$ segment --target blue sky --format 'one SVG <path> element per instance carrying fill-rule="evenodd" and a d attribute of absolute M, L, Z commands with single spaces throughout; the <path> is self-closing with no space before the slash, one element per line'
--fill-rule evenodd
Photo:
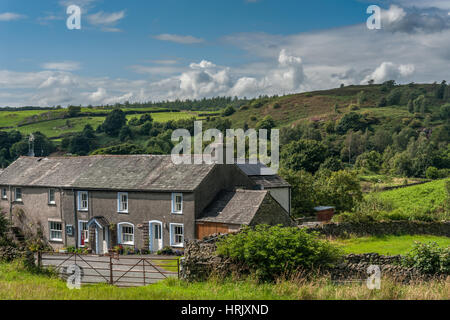
<path fill-rule="evenodd" d="M 0 106 L 90 104 L 111 104 L 115 102 L 207 97 L 221 95 L 256 96 L 262 94 L 281 94 L 334 87 L 340 84 L 362 83 L 370 78 L 380 82 L 394 76 L 398 82 L 418 81 L 441 81 L 448 71 L 441 68 L 450 58 L 448 47 L 442 40 L 449 39 L 449 5 L 444 1 L 402 1 L 325 0 L 315 1 L 283 0 L 151 0 L 54 0 L 50 1 L 0 0 Z M 82 30 L 68 30 L 66 26 L 66 9 L 71 3 L 82 7 Z M 382 9 L 383 30 L 367 30 L 367 6 L 377 3 Z"/>

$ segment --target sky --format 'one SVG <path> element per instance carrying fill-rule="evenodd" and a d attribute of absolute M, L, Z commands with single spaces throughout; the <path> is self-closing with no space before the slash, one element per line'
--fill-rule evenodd
<path fill-rule="evenodd" d="M 260 95 L 279 95 L 338 87 L 342 84 L 363 84 L 372 79 L 377 83 L 393 79 L 400 83 L 441 81 L 448 78 L 450 63 L 450 1 L 432 0 L 318 0 L 312 1 L 292 0 L 62 0 L 0 0 L 0 107 L 11 106 L 102 105 L 128 101 L 135 102 L 187 99 L 220 96 L 256 97 Z M 67 25 L 67 9 L 72 4 L 81 8 L 81 29 L 68 30 Z M 366 22 L 372 15 L 366 11 L 371 4 L 381 7 L 381 29 L 368 29 Z"/>

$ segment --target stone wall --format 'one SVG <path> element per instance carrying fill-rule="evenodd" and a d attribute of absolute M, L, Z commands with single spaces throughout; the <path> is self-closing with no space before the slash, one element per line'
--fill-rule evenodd
<path fill-rule="evenodd" d="M 385 256 L 374 253 L 369 253 L 365 254 L 351 254 L 346 256 L 343 262 L 339 264 L 334 268 L 330 269 L 329 272 L 332 280 L 337 281 L 346 281 L 354 279 L 361 280 L 366 280 L 370 276 L 367 271 L 370 265 L 379 265 L 382 277 L 388 276 L 387 277 L 406 283 L 416 281 L 423 281 L 440 279 L 445 280 L 450 275 L 444 274 L 436 274 L 430 275 L 421 273 L 418 269 L 410 267 L 405 267 L 401 265 L 402 258 L 400 255 L 394 256 Z"/>
<path fill-rule="evenodd" d="M 402 256 L 385 256 L 374 253 L 368 253 L 366 254 L 351 254 L 344 257 L 342 262 L 333 268 L 326 270 L 321 270 L 324 276 L 328 276 L 334 281 L 351 281 L 358 280 L 365 281 L 369 276 L 367 270 L 370 265 L 379 265 L 382 277 L 387 276 L 398 281 L 406 282 L 435 279 L 445 279 L 449 276 L 444 274 L 428 275 L 423 274 L 415 268 L 408 268 L 401 265 Z M 197 240 L 185 242 L 185 257 L 182 263 L 182 270 L 181 274 L 183 278 L 189 281 L 202 281 L 213 275 L 223 277 L 248 275 L 250 272 L 249 268 L 244 265 L 235 263 L 227 258 L 216 256 L 216 240 L 224 236 L 212 236 L 205 240 Z"/>
<path fill-rule="evenodd" d="M 363 223 L 333 223 L 325 224 L 308 228 L 308 231 L 315 231 L 327 236 L 336 237 L 347 237 L 351 235 L 360 236 L 370 236 L 393 235 L 430 235 L 450 237 L 450 222 L 428 222 L 406 221 L 387 221 L 385 222 Z"/>

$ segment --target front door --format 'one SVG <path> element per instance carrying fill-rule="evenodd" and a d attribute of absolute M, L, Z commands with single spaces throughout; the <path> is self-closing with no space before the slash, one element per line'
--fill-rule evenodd
<path fill-rule="evenodd" d="M 95 254 L 99 254 L 99 255 L 108 253 L 109 234 L 108 229 L 102 228 L 101 228 L 97 226 L 95 228 L 95 244 L 94 248 L 95 250 Z"/>
<path fill-rule="evenodd" d="M 156 221 L 152 221 L 149 226 L 150 232 L 150 251 L 155 252 L 162 249 L 163 248 L 162 227 L 162 222 Z"/>

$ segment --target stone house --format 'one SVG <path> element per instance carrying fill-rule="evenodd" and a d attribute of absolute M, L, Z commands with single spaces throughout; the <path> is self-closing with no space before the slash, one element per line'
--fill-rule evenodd
<path fill-rule="evenodd" d="M 77 248 L 88 247 L 95 253 L 102 254 L 117 245 L 129 246 L 154 252 L 167 246 L 182 249 L 186 240 L 191 240 L 216 232 L 232 232 L 244 224 L 252 225 L 259 223 L 293 225 L 289 213 L 290 204 L 280 204 L 277 199 L 286 199 L 287 194 L 280 195 L 265 189 L 237 165 L 207 164 L 174 164 L 169 156 L 139 155 L 122 156 L 50 157 L 46 158 L 20 157 L 0 174 L 0 206 L 16 226 L 33 233 L 40 229 L 43 236 L 54 249 L 72 246 Z M 290 194 L 290 186 L 284 181 L 285 190 Z"/>

